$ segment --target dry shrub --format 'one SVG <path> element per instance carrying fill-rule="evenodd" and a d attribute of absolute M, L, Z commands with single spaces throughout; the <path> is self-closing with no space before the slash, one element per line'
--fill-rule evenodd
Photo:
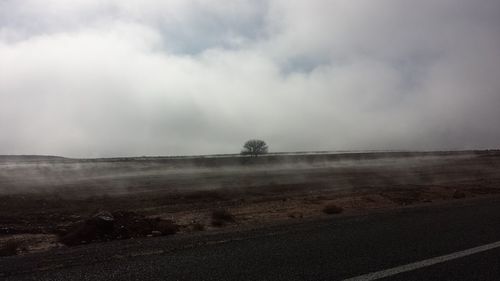
<path fill-rule="evenodd" d="M 332 203 L 323 207 L 322 211 L 326 214 L 338 214 L 342 212 L 343 210 L 343 208 L 336 205 Z"/>
<path fill-rule="evenodd" d="M 225 225 L 227 223 L 231 223 L 235 222 L 234 216 L 228 211 L 224 209 L 218 209 L 213 211 L 212 212 L 212 225 L 218 227 Z"/>
<path fill-rule="evenodd" d="M 195 223 L 191 225 L 191 229 L 194 231 L 203 231 L 205 230 L 205 226 L 203 224 L 199 223 Z"/>
<path fill-rule="evenodd" d="M 456 189 L 453 195 L 453 198 L 456 199 L 461 199 L 466 197 L 466 195 L 463 191 L 457 190 Z"/>
<path fill-rule="evenodd" d="M 178 227 L 173 221 L 167 220 L 159 220 L 156 226 L 156 230 L 160 231 L 162 235 L 170 235 L 174 234 L 178 232 Z"/>
<path fill-rule="evenodd" d="M 212 219 L 216 219 L 225 221 L 229 222 L 233 222 L 235 221 L 234 217 L 228 210 L 224 209 L 217 209 L 212 212 Z"/>
<path fill-rule="evenodd" d="M 217 220 L 213 219 L 211 222 L 212 226 L 217 227 L 221 227 L 225 225 L 226 224 L 225 222 L 221 220 Z"/>
<path fill-rule="evenodd" d="M 303 214 L 299 212 L 293 212 L 291 213 L 290 214 L 289 212 L 288 217 L 296 219 L 297 218 L 303 218 Z"/>
<path fill-rule="evenodd" d="M 10 241 L 6 241 L 3 245 L 0 245 L 0 256 L 12 256 L 17 254 L 17 250 L 22 242 L 15 240 L 8 240 Z"/>

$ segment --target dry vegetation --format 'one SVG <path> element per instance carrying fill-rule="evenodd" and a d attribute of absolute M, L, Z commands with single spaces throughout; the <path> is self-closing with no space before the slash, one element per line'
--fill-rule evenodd
<path fill-rule="evenodd" d="M 322 210 L 325 214 L 338 214 L 342 213 L 343 209 L 343 208 L 338 206 L 334 204 L 329 204 L 325 206 L 324 206 Z"/>
<path fill-rule="evenodd" d="M 211 224 L 214 226 L 219 227 L 223 226 L 228 223 L 232 223 L 236 222 L 234 217 L 228 210 L 224 209 L 218 209 L 213 211 L 212 210 L 211 217 L 212 219 Z"/>
<path fill-rule="evenodd" d="M 496 194 L 500 194 L 500 154 L 496 152 L 484 152 L 479 154 L 437 155 L 395 157 L 373 162 L 373 156 L 363 159 L 334 160 L 322 161 L 304 158 L 301 165 L 282 164 L 282 170 L 275 167 L 260 169 L 256 163 L 244 164 L 241 170 L 229 171 L 223 167 L 208 171 L 203 170 L 185 174 L 152 175 L 147 173 L 130 179 L 125 187 L 122 176 L 114 181 L 108 178 L 102 182 L 96 178 L 88 189 L 94 193 L 97 184 L 103 184 L 103 190 L 119 188 L 128 192 L 90 195 L 85 192 L 86 181 L 70 184 L 60 189 L 42 193 L 24 192 L 0 196 L 0 255 L 10 255 L 37 251 L 49 248 L 111 240 L 176 234 L 224 229 L 228 231 L 244 226 L 254 226 L 286 220 L 299 220 L 331 214 L 365 212 L 376 209 L 387 208 Z M 166 165 L 147 162 L 140 165 L 141 172 L 151 166 Z M 10 181 L 0 173 L 0 183 Z M 248 169 L 248 165 L 257 169 Z"/>
<path fill-rule="evenodd" d="M 17 249 L 20 247 L 21 243 L 20 241 L 14 240 L 9 240 L 0 245 L 0 257 L 3 256 L 7 256 L 16 255 L 17 253 Z"/>

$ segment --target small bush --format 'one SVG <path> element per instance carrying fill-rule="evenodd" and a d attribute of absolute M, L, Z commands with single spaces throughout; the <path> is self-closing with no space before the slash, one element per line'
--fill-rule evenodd
<path fill-rule="evenodd" d="M 205 226 L 203 224 L 199 223 L 195 223 L 191 225 L 191 229 L 194 231 L 203 231 L 205 230 Z"/>
<path fill-rule="evenodd" d="M 219 220 L 213 219 L 211 222 L 212 226 L 217 227 L 221 227 L 225 225 L 225 222 L 221 220 Z"/>
<path fill-rule="evenodd" d="M 224 209 L 218 209 L 213 211 L 212 212 L 212 225 L 218 227 L 225 225 L 227 223 L 231 223 L 235 222 L 234 216 L 228 211 Z"/>
<path fill-rule="evenodd" d="M 0 245 L 0 256 L 12 256 L 17 254 L 17 250 L 21 243 L 19 242 L 21 241 L 11 240 L 6 242 L 2 245 Z"/>
<path fill-rule="evenodd" d="M 235 220 L 233 215 L 228 211 L 224 209 L 217 209 L 212 212 L 212 219 L 216 220 L 220 220 L 228 222 L 234 222 Z"/>
<path fill-rule="evenodd" d="M 466 195 L 463 191 L 457 190 L 456 189 L 453 195 L 453 198 L 456 199 L 461 199 L 466 197 Z"/>
<path fill-rule="evenodd" d="M 343 209 L 343 208 L 338 206 L 334 204 L 329 204 L 325 206 L 324 207 L 322 211 L 326 214 L 337 214 L 342 213 Z"/>
<path fill-rule="evenodd" d="M 288 217 L 296 219 L 294 218 L 303 218 L 303 214 L 299 212 L 292 212 L 294 213 L 290 213 L 289 212 Z"/>
<path fill-rule="evenodd" d="M 171 235 L 177 233 L 178 229 L 178 227 L 173 221 L 167 220 L 162 220 L 158 222 L 157 227 L 156 227 L 158 231 L 160 231 L 162 235 Z"/>

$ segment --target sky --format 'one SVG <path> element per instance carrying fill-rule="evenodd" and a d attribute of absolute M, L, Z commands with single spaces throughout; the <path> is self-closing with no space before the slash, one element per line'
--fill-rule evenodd
<path fill-rule="evenodd" d="M 271 151 L 356 150 L 439 150 L 500 148 L 500 1 L 496 0 L 268 0 L 0 0 L 0 154 L 38 154 L 74 157 L 96 157 L 238 153 L 246 139 L 265 139 Z"/>

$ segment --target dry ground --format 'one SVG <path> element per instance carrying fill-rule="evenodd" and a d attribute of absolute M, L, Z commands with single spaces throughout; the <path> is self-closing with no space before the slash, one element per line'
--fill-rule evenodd
<path fill-rule="evenodd" d="M 472 152 L 408 154 L 390 153 L 337 156 L 332 158 L 306 156 L 288 161 L 249 159 L 238 162 L 207 162 L 188 165 L 184 162 L 163 160 L 99 160 L 91 161 L 65 160 L 22 162 L 18 159 L 5 161 L 0 166 L 0 255 L 21 254 L 49 249 L 55 247 L 64 247 L 59 241 L 59 237 L 69 233 L 73 228 L 99 211 L 118 212 L 123 211 L 132 212 L 147 218 L 159 218 L 172 221 L 180 227 L 177 235 L 197 231 L 234 230 L 250 226 L 329 215 L 325 208 L 335 206 L 344 213 L 349 214 L 426 203 L 438 203 L 447 200 L 457 200 L 500 193 L 500 153 L 496 151 L 476 151 Z M 232 220 L 214 222 L 214 210 L 224 210 L 231 214 Z"/>

